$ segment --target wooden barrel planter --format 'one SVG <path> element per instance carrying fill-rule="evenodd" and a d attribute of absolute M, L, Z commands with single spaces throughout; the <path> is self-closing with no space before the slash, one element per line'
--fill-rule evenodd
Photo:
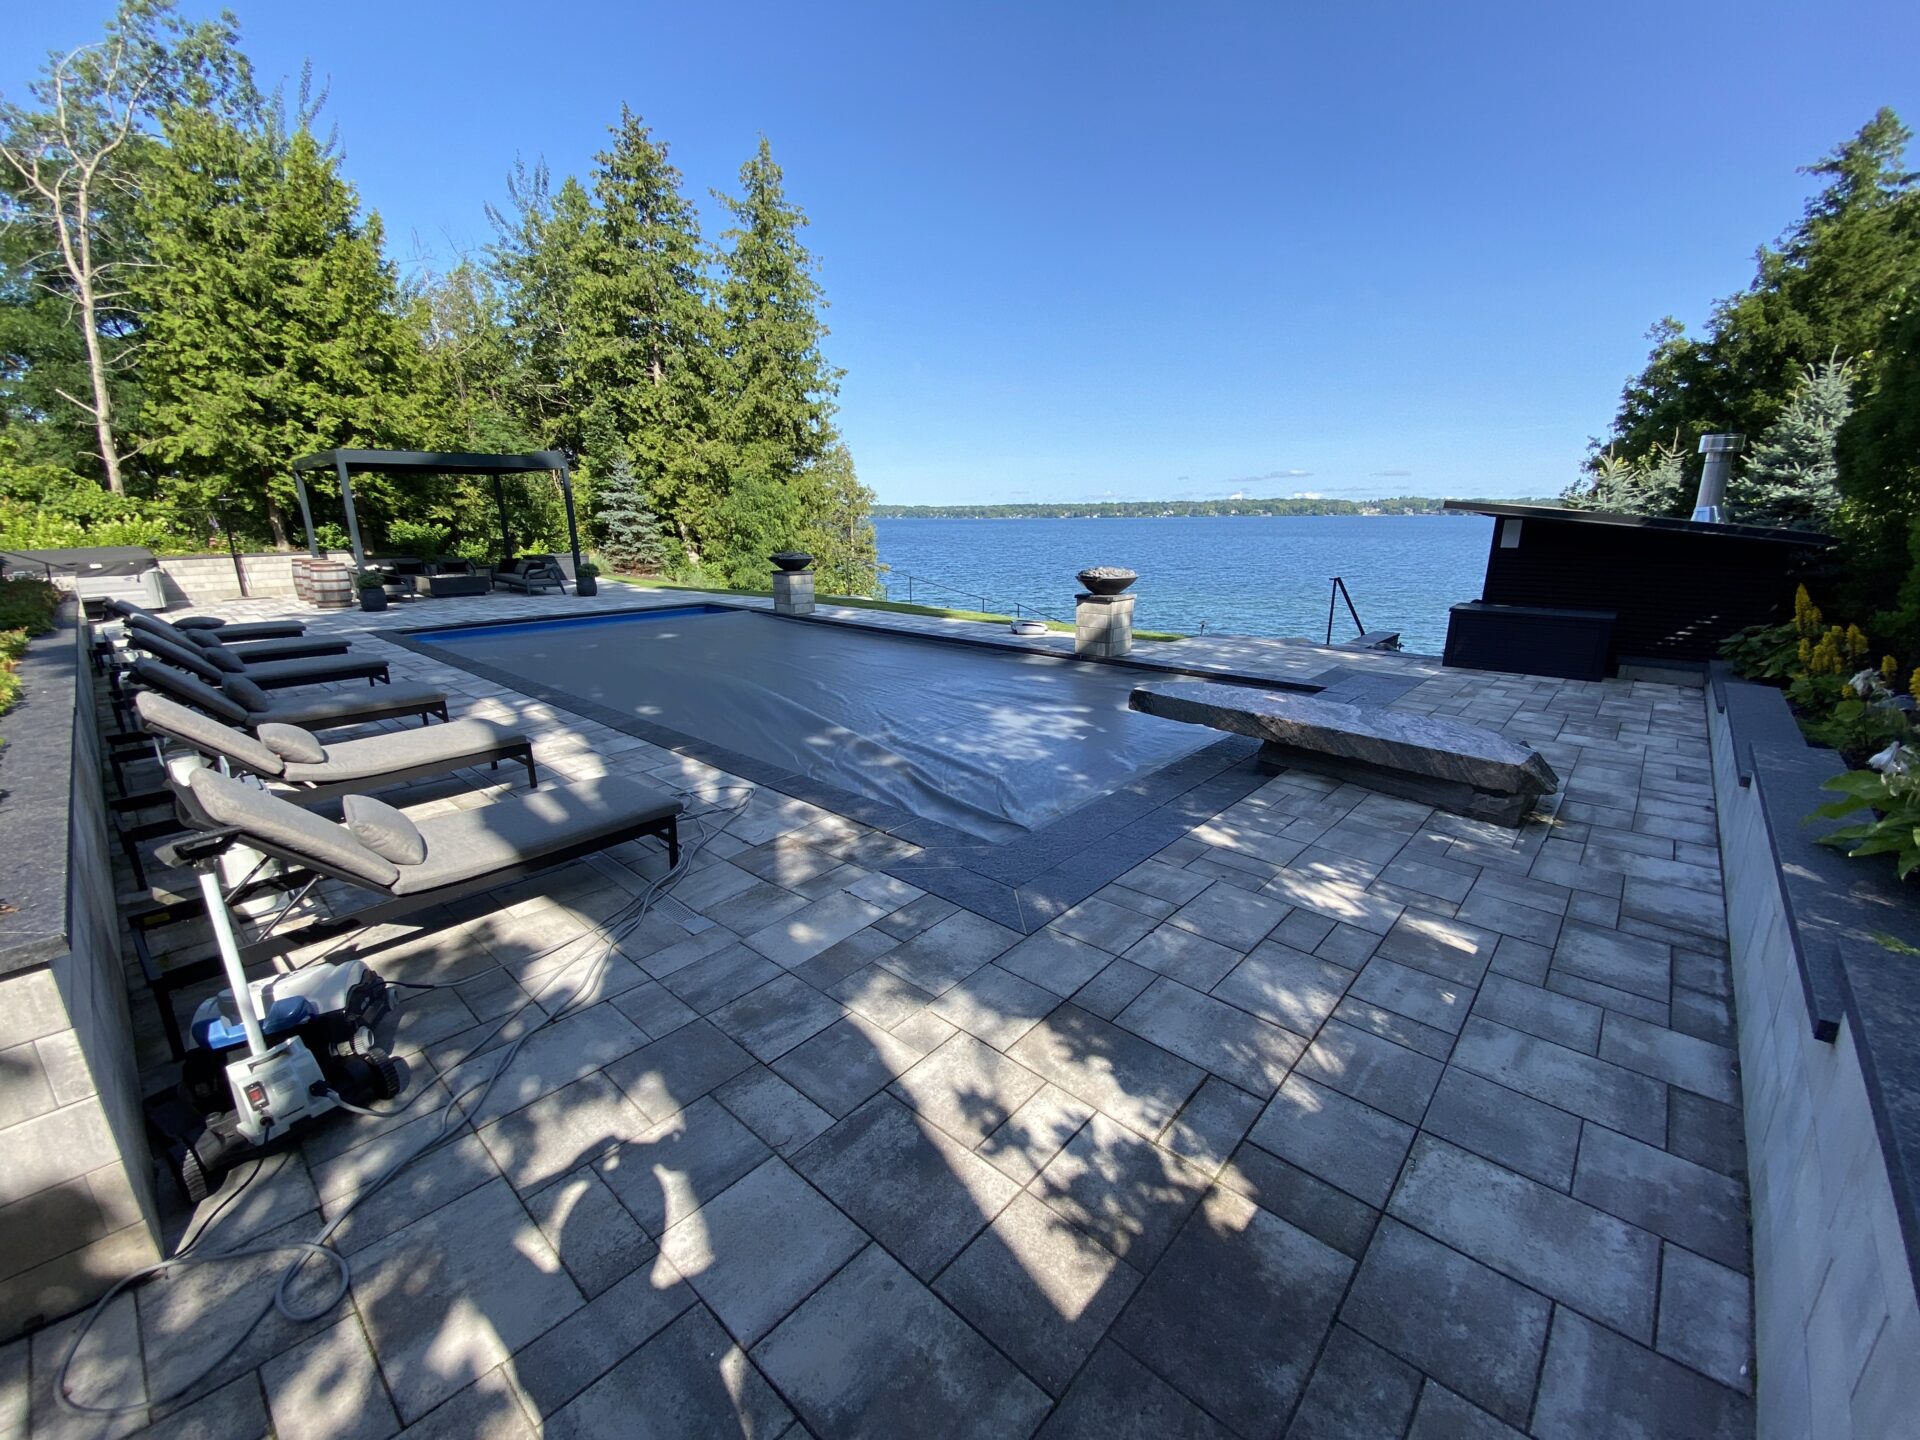
<path fill-rule="evenodd" d="M 344 565 L 336 561 L 308 558 L 295 560 L 293 567 L 296 593 L 302 601 L 321 609 L 346 609 L 358 604 L 352 572 Z"/>

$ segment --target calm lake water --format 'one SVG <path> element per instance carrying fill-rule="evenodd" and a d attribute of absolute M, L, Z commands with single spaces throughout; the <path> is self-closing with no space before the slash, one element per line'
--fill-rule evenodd
<path fill-rule="evenodd" d="M 884 582 L 892 599 L 913 599 L 920 603 L 1011 612 L 1015 603 L 1070 620 L 1076 571 L 1090 565 L 1119 565 L 1139 571 L 1137 628 L 1248 635 L 1325 637 L 1331 576 L 1343 576 L 1368 629 L 1401 631 L 1406 649 L 1435 654 L 1443 649 L 1449 605 L 1479 597 L 1493 521 L 1479 516 L 1204 517 L 970 520 L 956 519 L 882 519 L 875 521 Z M 1343 605 L 1336 616 L 1334 639 L 1350 638 L 1355 631 Z"/>

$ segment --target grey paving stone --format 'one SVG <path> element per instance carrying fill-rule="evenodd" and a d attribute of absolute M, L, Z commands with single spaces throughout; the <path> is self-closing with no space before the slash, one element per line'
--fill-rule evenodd
<path fill-rule="evenodd" d="M 1048 928 L 1113 954 L 1121 953 L 1152 930 L 1156 923 L 1152 917 L 1094 895 L 1082 901 L 1057 917 Z"/>
<path fill-rule="evenodd" d="M 254 1440 L 271 1433 L 271 1424 L 261 1389 L 258 1372 L 244 1375 L 185 1407 L 168 1411 L 165 1418 L 138 1432 L 142 1440 Z M 0 1429 L 11 1440 L 26 1440 L 26 1415 L 21 1413 L 18 1428 Z M 40 1433 L 55 1440 L 69 1432 L 67 1427 L 44 1427 Z M 0 1426 L 12 1418 L 0 1409 Z M 95 1434 L 115 1433 L 107 1430 L 94 1430 Z"/>
<path fill-rule="evenodd" d="M 597 1172 L 649 1235 L 656 1237 L 760 1164 L 769 1153 L 765 1145 L 712 1097 L 703 1097 L 594 1163 Z"/>
<path fill-rule="evenodd" d="M 960 911 L 937 923 L 882 956 L 879 962 L 921 989 L 938 996 L 1010 948 L 1021 938 L 1017 932 L 968 911 Z"/>
<path fill-rule="evenodd" d="M 1602 928 L 1613 928 L 1618 925 L 1621 909 L 1619 900 L 1583 892 L 1576 892 L 1571 896 L 1566 917 Z"/>
<path fill-rule="evenodd" d="M 925 1122 L 888 1095 L 876 1097 L 793 1157 L 795 1168 L 919 1276 L 931 1277 L 953 1258 L 1007 1203 L 1018 1189 L 1007 1177 Z"/>
<path fill-rule="evenodd" d="M 941 1275 L 935 1291 L 1018 1364 L 1025 1373 L 1055 1395 L 1062 1393 L 1140 1283 L 1138 1272 L 1030 1195 L 1019 1195 Z"/>
<path fill-rule="evenodd" d="M 1103 970 L 1113 958 L 1106 952 L 1049 927 L 1028 936 L 998 958 L 995 963 L 1001 968 L 1063 997 L 1070 996 Z"/>
<path fill-rule="evenodd" d="M 1673 956 L 1673 973 L 1675 984 L 1724 999 L 1731 998 L 1732 990 L 1730 959 L 1726 952 L 1710 953 L 1701 950 L 1676 947 Z"/>
<path fill-rule="evenodd" d="M 1455 982 L 1404 965 L 1378 953 L 1368 961 L 1349 991 L 1353 996 L 1454 1035 L 1458 1033 L 1474 1000 L 1474 991 Z"/>
<path fill-rule="evenodd" d="M 552 1022 L 531 1034 L 490 1088 L 475 1088 L 478 1080 L 493 1075 L 505 1051 L 497 1051 L 457 1066 L 446 1077 L 449 1088 L 464 1097 L 461 1103 L 472 1123 L 482 1126 L 647 1045 L 646 1037 L 609 1003 L 602 1003 Z"/>
<path fill-rule="evenodd" d="M 897 938 L 880 929 L 877 924 L 859 931 L 792 968 L 791 973 L 824 992 L 893 949 L 901 942 Z"/>
<path fill-rule="evenodd" d="M 1588 1054 L 1597 1051 L 1603 1011 L 1598 1006 L 1501 975 L 1489 975 L 1473 1007 L 1473 1012 L 1490 1020 Z"/>
<path fill-rule="evenodd" d="M 841 1018 L 842 1006 L 792 975 L 784 974 L 712 1013 L 711 1022 L 763 1063 L 769 1063 Z"/>
<path fill-rule="evenodd" d="M 1262 1099 L 1216 1077 L 1207 1079 L 1157 1141 L 1211 1176 L 1224 1166 L 1264 1108 Z"/>
<path fill-rule="evenodd" d="M 1416 1141 L 1387 1212 L 1518 1281 L 1634 1335 L 1652 1338 L 1658 1258 L 1656 1238 L 1599 1210 L 1435 1138 L 1423 1135 Z"/>
<path fill-rule="evenodd" d="M 1598 1050 L 1602 1058 L 1697 1093 L 1724 1104 L 1738 1105 L 1741 1098 L 1737 1055 L 1733 1050 L 1680 1032 L 1655 1026 L 1631 1017 L 1608 1014 Z"/>
<path fill-rule="evenodd" d="M 1030 1193 L 1139 1269 L 1151 1268 L 1209 1186 L 1206 1173 L 1104 1116 L 1096 1113 L 1028 1187 Z"/>
<path fill-rule="evenodd" d="M 1623 914 L 1653 921 L 1671 929 L 1681 930 L 1724 941 L 1728 934 L 1725 903 L 1721 895 L 1684 886 L 1647 880 L 1629 875 L 1625 882 L 1621 908 Z"/>
<path fill-rule="evenodd" d="M 1283 920 L 1268 937 L 1269 942 L 1279 943 L 1300 951 L 1311 953 L 1334 932 L 1336 921 L 1312 911 L 1296 909 Z"/>
<path fill-rule="evenodd" d="M 1421 1128 L 1476 1154 L 1562 1191 L 1571 1189 L 1582 1122 L 1574 1116 L 1457 1067 L 1450 1067 L 1441 1079 Z"/>
<path fill-rule="evenodd" d="M 733 944 L 665 976 L 658 982 L 695 1012 L 706 1014 L 782 974 L 781 968 L 758 952 L 742 944 Z"/>
<path fill-rule="evenodd" d="M 1171 918 L 1171 922 L 1243 953 L 1258 945 L 1292 908 L 1286 901 L 1216 883 L 1179 908 Z"/>
<path fill-rule="evenodd" d="M 1011 1058 L 1103 1113 L 1149 1138 L 1162 1132 L 1206 1076 L 1198 1067 L 1072 1004 L 1064 1004 L 1026 1034 L 1010 1051 Z"/>
<path fill-rule="evenodd" d="M 613 1368 L 547 1422 L 546 1435 L 553 1440 L 585 1440 L 614 1435 L 633 1440 L 664 1440 L 692 1436 L 777 1436 L 788 1427 L 791 1415 L 776 1393 L 703 1307 L 695 1306 Z"/>
<path fill-rule="evenodd" d="M 1400 903 L 1370 894 L 1358 884 L 1329 879 L 1304 871 L 1284 869 L 1263 888 L 1262 893 L 1316 913 L 1351 927 L 1382 936 L 1389 931 L 1403 910 Z"/>
<path fill-rule="evenodd" d="M 1342 1324 L 1335 1324 L 1285 1440 L 1345 1440 L 1364 1435 L 1399 1436 L 1405 1428 L 1420 1393 L 1422 1378 L 1418 1371 Z"/>
<path fill-rule="evenodd" d="M 1386 933 L 1376 953 L 1468 987 L 1478 987 L 1501 937 L 1498 931 L 1420 911 L 1408 911 Z"/>
<path fill-rule="evenodd" d="M 656 1257 L 654 1261 L 627 1276 L 521 1350 L 509 1366 L 516 1388 L 535 1417 L 550 1417 L 697 1303 L 695 1294 L 670 1263 Z"/>
<path fill-rule="evenodd" d="M 958 1033 L 901 1075 L 893 1086 L 893 1093 L 924 1118 L 969 1149 L 975 1148 L 1001 1127 L 1044 1083 L 1039 1077 L 971 1034 Z"/>
<path fill-rule="evenodd" d="M 1356 998 L 1349 993 L 1336 1008 L 1331 1018 L 1442 1062 L 1450 1056 L 1455 1038 L 1452 1034 L 1421 1023 L 1396 1012 Z"/>
<path fill-rule="evenodd" d="M 1006 1050 L 1060 1002 L 1059 996 L 990 962 L 938 998 L 932 1005 L 932 1012 L 988 1044 Z"/>
<path fill-rule="evenodd" d="M 1670 1088 L 1669 1095 L 1667 1146 L 1675 1154 L 1730 1176 L 1744 1177 L 1748 1171 L 1741 1113 L 1738 1108 L 1720 1104 L 1683 1089 Z"/>
<path fill-rule="evenodd" d="M 1122 875 L 1117 883 L 1178 905 L 1184 903 L 1206 888 L 1208 881 L 1204 878 L 1158 860 L 1149 860 Z"/>
<path fill-rule="evenodd" d="M 1101 1344 L 1038 1434 L 1038 1440 L 1231 1440 L 1232 1434 L 1114 1343 Z"/>
<path fill-rule="evenodd" d="M 1018 1184 L 1025 1185 L 1035 1177 L 1095 1113 L 1092 1108 L 1055 1086 L 1047 1083 L 977 1148 L 977 1153 Z"/>
<path fill-rule="evenodd" d="M 1364 1254 L 1378 1220 L 1378 1212 L 1360 1200 L 1250 1142 L 1241 1145 L 1218 1177 L 1218 1183 L 1244 1196 L 1330 1246 L 1357 1260 Z"/>
<path fill-rule="evenodd" d="M 1281 1086 L 1248 1136 L 1253 1143 L 1335 1185 L 1378 1209 L 1386 1202 L 1414 1136 L 1413 1127 L 1296 1073 Z"/>
<path fill-rule="evenodd" d="M 1297 1073 L 1339 1091 L 1409 1123 L 1419 1123 L 1444 1067 L 1437 1060 L 1336 1020 L 1328 1023 L 1297 1064 Z"/>
<path fill-rule="evenodd" d="M 1123 957 L 1132 963 L 1204 991 L 1218 983 L 1243 959 L 1242 952 L 1203 937 L 1170 921 L 1159 926 L 1129 949 Z"/>
<path fill-rule="evenodd" d="M 1077 1007 L 1105 1019 L 1113 1019 L 1142 991 L 1154 980 L 1156 972 L 1120 959 L 1115 959 L 1070 997 Z"/>
<path fill-rule="evenodd" d="M 537 1434 L 507 1378 L 510 1365 L 493 1370 L 402 1432 L 403 1440 L 537 1440 Z"/>
<path fill-rule="evenodd" d="M 649 975 L 657 980 L 736 943 L 737 937 L 729 930 L 717 924 L 708 929 L 660 949 L 655 949 L 658 940 L 652 937 L 622 945 L 622 954 L 632 959 Z"/>
<path fill-rule="evenodd" d="M 1571 921 L 1565 923 L 1554 949 L 1554 969 L 1664 1004 L 1671 984 L 1670 946 L 1615 930 L 1605 930 Z"/>
<path fill-rule="evenodd" d="M 1377 1232 L 1342 1310 L 1343 1321 L 1495 1414 L 1524 1426 L 1553 1307 L 1544 1296 L 1388 1217 Z"/>
<path fill-rule="evenodd" d="M 1553 945 L 1564 923 L 1561 916 L 1534 908 L 1530 905 L 1495 896 L 1482 889 L 1481 882 L 1476 882 L 1476 888 L 1456 911 L 1458 921 L 1543 945 Z"/>
<path fill-rule="evenodd" d="M 1117 1018 L 1116 1023 L 1262 1098 L 1272 1092 L 1306 1048 L 1306 1042 L 1296 1034 L 1163 976 L 1152 984 Z"/>
<path fill-rule="evenodd" d="M 1598 1126 L 1589 1126 L 1583 1139 L 1573 1192 L 1576 1197 L 1721 1263 L 1744 1271 L 1749 1267 L 1746 1189 L 1740 1181 Z"/>
<path fill-rule="evenodd" d="M 796 1407 L 810 1431 L 823 1435 L 891 1440 L 896 1436 L 933 1434 L 989 1440 L 1030 1433 L 1049 1409 L 1048 1398 L 879 1246 L 869 1246 L 754 1349 L 752 1357 Z"/>
<path fill-rule="evenodd" d="M 865 1234 L 778 1158 L 772 1158 L 672 1227 L 661 1239 L 660 1249 L 735 1339 L 749 1347 L 869 1242 Z"/>
<path fill-rule="evenodd" d="M 959 907 L 952 902 L 931 894 L 925 894 L 874 923 L 876 928 L 899 940 L 911 938 L 959 911 Z"/>
<path fill-rule="evenodd" d="M 1237 1194 L 1215 1188 L 1195 1212 L 1115 1326 L 1113 1336 L 1144 1363 L 1208 1411 L 1244 1434 L 1258 1434 L 1292 1409 L 1303 1390 L 1353 1269 L 1353 1261 Z"/>
<path fill-rule="evenodd" d="M 1244 1010 L 1305 1037 L 1313 1036 L 1339 1003 L 1354 975 L 1350 969 L 1271 940 L 1260 944 L 1213 988 L 1212 994 Z"/>
<path fill-rule="evenodd" d="M 1522 1432 L 1507 1425 L 1430 1378 L 1424 1387 L 1407 1440 L 1525 1440 Z"/>
<path fill-rule="evenodd" d="M 350 1314 L 269 1362 L 260 1371 L 276 1435 L 291 1440 L 325 1437 L 329 1440 L 385 1440 L 400 1427 L 358 1318 Z"/>
<path fill-rule="evenodd" d="M 631 1140 L 649 1128 L 651 1122 L 605 1075 L 592 1073 L 479 1130 L 479 1137 L 499 1169 L 520 1192 L 529 1192 L 595 1158 L 623 1140 Z"/>
<path fill-rule="evenodd" d="M 1657 1143 L 1664 1139 L 1666 1122 L 1665 1087 L 1647 1077 L 1584 1054 L 1476 1017 L 1471 1017 L 1455 1050 L 1453 1063 L 1513 1089 L 1609 1127 Z"/>
<path fill-rule="evenodd" d="M 737 935 L 751 934 L 809 903 L 804 897 L 765 881 L 757 882 L 731 896 L 704 906 L 701 913 L 716 923 Z"/>
<path fill-rule="evenodd" d="M 1313 954 L 1321 958 L 1357 971 L 1381 944 L 1382 932 L 1338 922 L 1314 948 Z M 1284 939 L 1280 927 L 1276 927 L 1274 938 Z"/>
<path fill-rule="evenodd" d="M 1570 894 L 1567 887 L 1541 878 L 1490 870 L 1482 873 L 1476 881 L 1472 893 L 1485 899 L 1526 906 L 1551 915 L 1564 916 L 1569 908 Z"/>
<path fill-rule="evenodd" d="M 1656 1349 L 1743 1393 L 1751 1393 L 1751 1342 L 1753 1323 L 1750 1283 L 1746 1275 L 1668 1243 L 1664 1251 Z"/>
<path fill-rule="evenodd" d="M 885 916 L 888 911 L 842 890 L 824 895 L 745 935 L 745 943 L 785 969 L 798 965 Z"/>
<path fill-rule="evenodd" d="M 487 1184 L 362 1252 L 353 1265 L 352 1292 L 400 1417 L 411 1423 L 580 1307 L 581 1295 L 504 1180 Z"/>
<path fill-rule="evenodd" d="M 590 1301 L 653 1258 L 657 1248 L 591 1166 L 584 1166 L 525 1200 L 529 1213 L 581 1291 Z"/>
<path fill-rule="evenodd" d="M 891 1035 L 907 1046 L 917 1055 L 923 1057 L 937 1049 L 958 1033 L 958 1028 L 940 1016 L 933 1014 L 930 1008 L 924 1008 L 892 1027 Z"/>
<path fill-rule="evenodd" d="M 751 1056 L 704 1019 L 690 1024 L 626 1056 L 606 1068 L 606 1073 L 650 1120 L 658 1122 L 754 1064 Z"/>
<path fill-rule="evenodd" d="M 1548 978 L 1553 952 L 1547 947 L 1508 936 L 1502 936 L 1494 951 L 1488 970 L 1529 984 L 1542 985 Z"/>
<path fill-rule="evenodd" d="M 810 1100 L 834 1117 L 848 1114 L 919 1060 L 922 1052 L 883 1029 L 856 1016 L 848 1016 L 782 1056 L 771 1068 Z"/>
<path fill-rule="evenodd" d="M 660 1038 L 696 1018 L 696 1012 L 658 982 L 649 982 L 625 991 L 612 998 L 616 1008 L 652 1039 Z"/>
<path fill-rule="evenodd" d="M 826 993 L 850 1011 L 889 1031 L 925 1007 L 935 998 L 879 965 L 868 965 L 842 979 L 827 989 Z"/>
<path fill-rule="evenodd" d="M 1636 1435 L 1652 1440 L 1744 1440 L 1753 1433 L 1753 1410 L 1747 1399 L 1563 1307 L 1556 1310 L 1531 1431 L 1542 1440 L 1585 1440 L 1596 1435 Z"/>
<path fill-rule="evenodd" d="M 1416 891 L 1457 904 L 1465 899 L 1476 878 L 1476 873 L 1469 868 L 1422 860 L 1403 853 L 1385 867 L 1378 878 L 1403 889 Z"/>
<path fill-rule="evenodd" d="M 712 1094 L 776 1153 L 790 1154 L 830 1127 L 834 1118 L 765 1066 L 754 1066 L 716 1088 Z"/>
<path fill-rule="evenodd" d="M 1732 1049 L 1738 1045 L 1732 1006 L 1729 1000 L 1676 985 L 1671 992 L 1669 1022 L 1673 1029 L 1702 1040 Z"/>

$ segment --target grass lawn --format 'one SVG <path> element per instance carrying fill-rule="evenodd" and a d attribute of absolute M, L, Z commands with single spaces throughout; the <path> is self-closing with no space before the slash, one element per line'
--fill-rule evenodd
<path fill-rule="evenodd" d="M 1001 614 L 942 608 L 857 597 L 835 596 L 823 594 L 816 597 L 820 603 L 914 615 L 992 623 L 1009 623 L 1013 617 Z M 711 585 L 695 585 L 669 581 L 657 577 L 615 576 L 611 578 L 651 588 L 770 598 L 771 590 L 722 589 Z M 1172 641 L 1188 638 L 1180 633 L 1135 630 L 1135 639 L 1146 641 Z M 1073 633 L 1074 626 L 1065 623 L 1042 619 L 1048 630 L 1060 633 Z"/>

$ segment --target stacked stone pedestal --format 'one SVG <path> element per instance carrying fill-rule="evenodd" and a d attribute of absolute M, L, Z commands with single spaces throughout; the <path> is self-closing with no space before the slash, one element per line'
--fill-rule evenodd
<path fill-rule="evenodd" d="M 811 615 L 815 609 L 814 573 L 810 570 L 798 571 L 775 570 L 772 575 L 773 608 L 776 613 L 794 615 Z"/>
<path fill-rule="evenodd" d="M 1076 596 L 1075 654 L 1084 658 L 1120 658 L 1130 654 L 1132 648 L 1134 607 L 1137 597 L 1131 594 L 1101 595 L 1082 593 Z"/>

